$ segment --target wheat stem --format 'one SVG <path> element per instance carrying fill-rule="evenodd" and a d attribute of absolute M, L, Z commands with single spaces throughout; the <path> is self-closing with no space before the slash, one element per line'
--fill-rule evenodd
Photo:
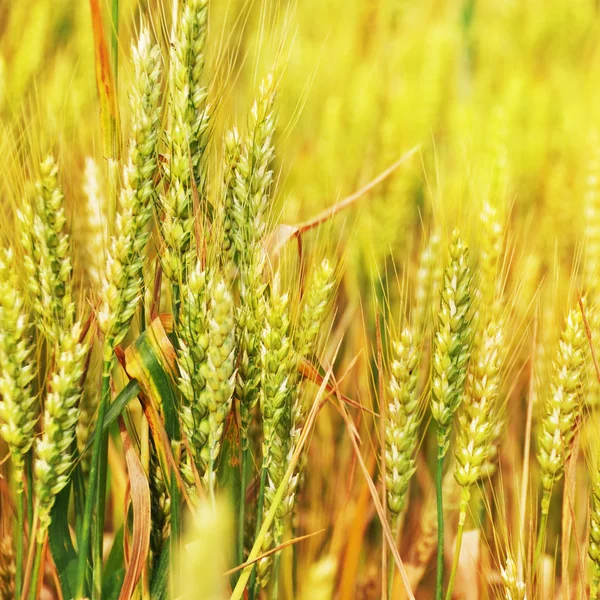
<path fill-rule="evenodd" d="M 85 597 L 84 591 L 87 567 L 88 552 L 92 523 L 93 511 L 96 499 L 96 491 L 98 480 L 100 455 L 102 450 L 104 421 L 110 392 L 110 377 L 112 366 L 112 359 L 105 356 L 103 368 L 101 394 L 95 430 L 93 436 L 92 456 L 90 464 L 90 471 L 84 512 L 81 538 L 78 551 L 78 564 L 76 586 L 76 599 Z M 102 531 L 99 527 L 100 514 L 95 522 L 95 536 L 102 535 Z"/>
<path fill-rule="evenodd" d="M 119 12 L 119 0 L 112 0 L 112 31 L 111 40 L 112 62 L 114 78 L 115 91 L 118 86 L 118 46 Z M 112 128 L 113 136 L 116 134 L 116 128 Z M 117 142 L 114 138 L 112 143 L 116 145 Z"/>
<path fill-rule="evenodd" d="M 19 491 L 16 503 L 17 511 L 17 519 L 15 536 L 16 542 L 16 562 L 15 585 L 15 597 L 20 599 L 22 589 L 23 567 L 24 525 L 24 506 L 25 498 L 22 490 Z"/>
<path fill-rule="evenodd" d="M 436 495 L 437 511 L 438 533 L 437 563 L 436 582 L 436 600 L 442 600 L 443 596 L 443 580 L 444 558 L 444 528 L 443 505 L 443 492 L 442 490 L 443 476 L 444 446 L 438 446 L 438 456 L 436 466 Z"/>
<path fill-rule="evenodd" d="M 393 600 L 394 581 L 396 568 L 395 569 L 395 565 L 392 564 L 388 571 L 387 592 L 388 600 Z M 402 520 L 401 516 L 397 516 L 399 517 L 395 517 L 395 522 L 391 523 L 391 528 L 394 535 L 394 541 L 397 543 L 400 532 L 402 525 Z"/>
<path fill-rule="evenodd" d="M 264 501 L 265 489 L 267 473 L 267 469 L 263 467 L 261 470 L 259 492 L 257 504 L 257 515 L 255 533 L 255 538 L 257 537 L 262 525 L 262 519 L 264 507 Z M 256 587 L 257 569 L 254 568 L 250 579 L 249 588 L 249 599 L 254 600 L 256 592 Z"/>
<path fill-rule="evenodd" d="M 459 563 L 463 536 L 470 493 L 468 488 L 462 488 L 458 526 L 455 543 L 454 555 L 446 595 L 446 600 L 452 600 L 452 595 Z"/>
<path fill-rule="evenodd" d="M 590 587 L 590 600 L 597 600 L 598 596 L 598 593 L 600 585 L 600 567 L 596 564 L 594 564 L 594 571 L 592 581 Z"/>
<path fill-rule="evenodd" d="M 249 463 L 250 451 L 246 441 L 246 446 L 242 445 L 241 467 L 240 478 L 240 491 L 238 517 L 238 556 L 238 564 L 242 564 L 244 561 L 245 517 L 246 492 L 247 480 L 247 467 Z M 243 431 L 241 431 L 241 436 L 245 435 Z"/>
<path fill-rule="evenodd" d="M 37 592 L 38 588 L 38 583 L 40 568 L 42 561 L 42 557 L 45 543 L 43 539 L 38 539 L 36 546 L 34 563 L 30 580 L 29 589 L 29 600 L 37 600 L 38 596 Z"/>
<path fill-rule="evenodd" d="M 537 538 L 534 556 L 533 567 L 533 573 L 537 571 L 538 564 L 544 549 L 545 536 L 547 527 L 548 517 L 549 514 L 547 510 L 543 510 L 541 516 L 540 525 Z M 542 503 L 547 502 L 549 506 L 550 498 L 550 494 L 544 492 Z"/>
<path fill-rule="evenodd" d="M 274 560 L 273 571 L 272 600 L 278 600 L 279 594 L 279 577 L 281 557 L 281 551 L 276 553 Z"/>
<path fill-rule="evenodd" d="M 26 470 L 27 492 L 27 514 L 28 530 L 32 532 L 34 512 L 33 499 L 33 454 L 30 450 L 26 457 Z"/>
<path fill-rule="evenodd" d="M 173 470 L 171 472 L 170 490 L 171 500 L 171 527 L 170 546 L 171 568 L 171 591 L 173 599 L 179 596 L 179 579 L 178 562 L 180 546 L 180 494 L 177 479 Z"/>

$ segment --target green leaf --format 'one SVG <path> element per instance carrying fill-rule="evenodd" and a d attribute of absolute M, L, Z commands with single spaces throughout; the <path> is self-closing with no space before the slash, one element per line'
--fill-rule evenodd
<path fill-rule="evenodd" d="M 156 568 L 153 573 L 150 594 L 152 600 L 162 600 L 166 598 L 168 589 L 170 560 L 169 561 L 170 554 L 168 545 L 165 546 L 161 554 Z"/>
<path fill-rule="evenodd" d="M 128 374 L 139 382 L 141 388 L 164 417 L 165 430 L 170 440 L 180 440 L 178 409 L 177 369 L 175 351 L 163 327 L 161 320 L 157 318 L 152 323 L 135 341 L 126 351 L 126 366 Z"/>
<path fill-rule="evenodd" d="M 117 419 L 133 398 L 137 397 L 141 390 L 139 383 L 135 379 L 131 379 L 128 383 L 111 403 L 106 412 L 103 427 L 104 432 L 108 431 L 111 426 L 116 423 Z M 82 453 L 83 455 L 90 448 L 93 442 L 94 434 L 90 435 L 87 443 Z"/>
<path fill-rule="evenodd" d="M 69 483 L 57 496 L 51 512 L 51 521 L 48 532 L 49 546 L 57 572 L 62 593 L 64 598 L 73 598 L 75 581 L 77 576 L 77 555 L 71 539 L 68 521 L 68 514 L 71 486 Z"/>
<path fill-rule="evenodd" d="M 124 529 L 121 525 L 115 536 L 111 550 L 103 569 L 102 596 L 102 600 L 109 600 L 118 599 L 123 582 L 125 573 L 124 562 L 123 541 Z"/>

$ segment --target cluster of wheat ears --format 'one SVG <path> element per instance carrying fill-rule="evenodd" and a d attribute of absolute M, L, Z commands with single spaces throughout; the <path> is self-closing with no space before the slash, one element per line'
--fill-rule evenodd
<path fill-rule="evenodd" d="M 515 253 L 502 170 L 492 170 L 489 191 L 464 229 L 458 217 L 430 221 L 412 277 L 397 276 L 399 292 L 377 289 L 376 326 L 364 352 L 371 367 L 371 406 L 354 399 L 343 384 L 354 368 L 337 360 L 348 290 L 340 287 L 347 257 L 332 227 L 313 244 L 302 242 L 419 155 L 413 150 L 349 200 L 297 227 L 278 223 L 276 156 L 277 92 L 283 67 L 278 63 L 262 76 L 244 122 L 217 136 L 213 121 L 218 108 L 205 67 L 209 0 L 182 0 L 174 14 L 166 51 L 149 19 L 141 21 L 133 47 L 127 142 L 120 148 L 118 115 L 110 89 L 117 65 L 100 52 L 97 75 L 108 161 L 102 167 L 89 157 L 82 172 L 86 239 L 76 246 L 78 224 L 69 218 L 59 163 L 48 146 L 36 167 L 29 166 L 13 216 L 16 232 L 0 250 L 0 434 L 6 454 L 0 470 L 0 598 L 294 598 L 474 598 L 468 587 L 508 600 L 551 597 L 558 586 L 563 598 L 600 596 L 600 469 L 593 453 L 600 374 L 593 347 L 600 330 L 595 258 L 600 196 L 594 159 L 586 185 L 588 256 L 582 251 L 568 296 L 569 307 L 556 340 L 538 331 L 538 318 L 519 300 L 535 277 L 514 276 Z M 347 488 L 359 527 L 340 518 L 325 543 L 310 527 L 303 501 L 317 478 L 351 482 L 357 470 L 365 484 L 354 497 Z M 342 529 L 355 530 L 368 548 L 361 560 L 374 565 L 373 589 L 346 586 L 343 570 L 358 545 Z M 501 463 L 502 446 L 518 437 L 506 432 L 517 386 L 523 402 L 517 408 L 523 434 L 522 464 Z M 347 475 L 340 474 L 323 444 L 311 451 L 314 436 L 335 443 L 337 434 L 353 447 Z M 582 445 L 588 454 L 589 507 L 574 498 Z M 311 565 L 297 560 L 304 543 L 318 548 Z M 563 542 L 553 548 L 546 534 L 558 519 Z M 333 435 L 319 417 L 330 410 L 341 425 Z M 380 321 L 380 313 L 399 311 L 402 318 Z M 365 421 L 376 447 L 363 438 Z M 577 552 L 569 553 L 573 529 Z M 588 523 L 582 534 L 580 510 Z"/>

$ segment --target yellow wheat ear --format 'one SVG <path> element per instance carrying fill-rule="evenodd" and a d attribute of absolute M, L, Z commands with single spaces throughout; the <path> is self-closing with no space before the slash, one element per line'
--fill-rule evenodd
<path fill-rule="evenodd" d="M 536 547 L 536 563 L 542 553 L 553 487 L 563 477 L 565 466 L 571 453 L 572 442 L 582 414 L 582 395 L 584 382 L 586 349 L 588 344 L 581 309 L 577 307 L 568 313 L 552 364 L 550 387 L 543 400 L 543 411 L 538 438 L 538 461 L 540 466 L 542 487 L 540 527 Z"/>
<path fill-rule="evenodd" d="M 443 459 L 448 449 L 450 441 L 449 433 L 453 416 L 460 404 L 470 355 L 471 332 L 469 320 L 471 305 L 471 274 L 468 262 L 468 250 L 461 238 L 459 231 L 455 230 L 449 247 L 450 261 L 445 269 L 440 294 L 440 306 L 437 316 L 437 326 L 434 340 L 433 369 L 431 393 L 432 397 L 431 410 L 438 427 L 437 432 L 439 455 Z"/>

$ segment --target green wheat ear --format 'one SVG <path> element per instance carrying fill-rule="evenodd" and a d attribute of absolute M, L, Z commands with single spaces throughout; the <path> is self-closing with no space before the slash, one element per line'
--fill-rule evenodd
<path fill-rule="evenodd" d="M 198 190 L 202 198 L 206 176 L 204 156 L 208 141 L 209 119 L 209 109 L 207 105 L 207 89 L 201 82 L 205 59 L 204 50 L 208 20 L 208 0 L 188 0 L 183 3 L 181 15 L 176 27 L 174 38 L 171 45 L 169 79 L 169 104 L 170 126 L 167 131 L 170 161 L 167 168 L 169 184 L 165 192 L 156 198 L 159 217 L 159 227 L 162 239 L 161 264 L 165 275 L 174 285 L 180 285 L 184 280 L 185 272 L 192 258 L 194 217 L 193 189 Z"/>
<path fill-rule="evenodd" d="M 36 373 L 33 358 L 33 346 L 28 315 L 24 308 L 24 302 L 18 288 L 18 271 L 15 267 L 14 256 L 12 249 L 0 250 L 0 434 L 7 444 L 11 455 L 18 494 L 23 490 L 24 457 L 32 446 L 38 409 L 38 403 L 32 387 L 32 381 Z"/>
<path fill-rule="evenodd" d="M 206 483 L 210 494 L 214 499 L 215 483 L 215 471 L 226 420 L 232 405 L 232 398 L 235 386 L 235 363 L 236 353 L 234 307 L 233 298 L 230 290 L 223 279 L 217 279 L 212 287 L 208 316 L 208 336 L 209 342 L 204 372 L 206 384 L 205 393 L 209 416 L 208 447 L 208 469 L 206 477 Z"/>
<path fill-rule="evenodd" d="M 135 84 L 130 99 L 132 114 L 132 133 L 129 148 L 129 156 L 123 172 L 123 185 L 120 195 L 121 208 L 117 217 L 115 234 L 108 249 L 101 293 L 102 304 L 98 316 L 98 323 L 105 336 L 105 344 L 108 355 L 105 359 L 112 360 L 112 351 L 125 337 L 141 298 L 143 277 L 142 271 L 145 258 L 145 250 L 149 234 L 146 227 L 152 214 L 152 199 L 154 195 L 154 179 L 157 169 L 157 149 L 160 114 L 159 108 L 161 61 L 159 47 L 151 42 L 149 30 L 143 26 L 137 44 L 133 49 L 133 60 L 135 76 Z"/>
<path fill-rule="evenodd" d="M 266 259 L 262 241 L 267 229 L 266 218 L 270 200 L 270 192 L 273 180 L 272 162 L 274 155 L 273 137 L 275 128 L 274 102 L 275 98 L 275 82 L 273 74 L 269 74 L 260 85 L 258 97 L 251 108 L 247 135 L 241 142 L 240 155 L 230 180 L 231 190 L 231 213 L 225 217 L 231 225 L 230 240 L 235 249 L 234 255 L 239 269 L 240 304 L 236 315 L 240 353 L 236 384 L 236 393 L 240 406 L 243 450 L 247 448 L 247 433 L 252 411 L 259 399 L 261 371 L 260 364 L 260 331 L 264 317 L 264 297 L 265 287 L 263 276 Z"/>
<path fill-rule="evenodd" d="M 263 422 L 263 467 L 266 471 L 266 481 L 263 517 L 269 512 L 275 495 L 283 479 L 287 466 L 291 412 L 289 389 L 290 378 L 293 372 L 293 360 L 291 349 L 289 310 L 288 295 L 281 292 L 278 272 L 272 283 L 270 297 L 266 302 L 265 321 L 261 338 L 261 355 L 262 377 L 260 392 L 260 406 Z M 275 520 L 263 544 L 263 550 L 267 551 L 281 542 L 283 533 L 281 520 Z M 268 583 L 271 575 L 272 555 L 259 561 L 257 570 L 260 583 L 264 588 Z M 283 517 L 285 510 L 283 503 L 278 509 Z"/>
<path fill-rule="evenodd" d="M 415 451 L 418 443 L 419 417 L 419 404 L 417 392 L 419 357 L 418 351 L 415 347 L 411 330 L 407 327 L 402 332 L 398 339 L 392 343 L 392 357 L 389 387 L 390 399 L 387 409 L 387 417 L 385 431 L 385 450 L 387 503 L 393 524 L 397 521 L 404 507 L 410 479 L 415 471 Z"/>
<path fill-rule="evenodd" d="M 193 270 L 189 273 L 187 282 L 182 286 L 182 309 L 177 329 L 179 377 L 179 385 L 182 395 L 181 418 L 182 428 L 190 444 L 191 455 L 189 459 L 193 460 L 200 476 L 204 475 L 209 457 L 209 451 L 207 444 L 209 433 L 209 415 L 206 391 L 206 372 L 207 354 L 210 343 L 208 307 L 210 300 L 210 282 L 208 274 L 198 260 Z M 185 461 L 181 467 L 184 478 L 189 485 L 193 485 L 193 471 Z"/>
<path fill-rule="evenodd" d="M 79 418 L 85 357 L 88 349 L 86 344 L 78 342 L 82 332 L 81 326 L 78 321 L 71 329 L 61 334 L 57 347 L 54 369 L 48 383 L 42 423 L 42 433 L 35 446 L 36 459 L 35 464 L 35 485 L 39 524 L 37 535 L 38 542 L 42 543 L 50 521 L 50 514 L 55 498 L 68 482 L 73 462 L 73 449 L 76 433 L 76 425 Z"/>
<path fill-rule="evenodd" d="M 455 474 L 456 480 L 463 489 L 468 491 L 481 477 L 482 469 L 488 458 L 494 440 L 499 414 L 497 403 L 501 379 L 501 369 L 503 361 L 505 344 L 502 325 L 491 322 L 483 334 L 480 345 L 475 349 L 469 366 L 464 397 L 459 413 L 459 423 L 455 455 L 456 459 Z"/>
<path fill-rule="evenodd" d="M 72 270 L 70 238 L 66 232 L 66 219 L 63 194 L 58 181 L 58 166 L 53 157 L 49 154 L 40 164 L 39 177 L 35 183 L 35 189 L 33 206 L 27 200 L 17 213 L 24 253 L 24 264 L 32 304 L 37 317 L 36 324 L 38 328 L 52 346 L 56 344 L 63 327 L 69 328 L 73 323 L 75 308 L 72 298 Z"/>
<path fill-rule="evenodd" d="M 431 410 L 438 427 L 438 451 L 443 458 L 449 447 L 449 432 L 454 414 L 459 406 L 461 401 L 470 353 L 470 343 L 471 333 L 469 319 L 469 313 L 471 306 L 471 275 L 468 263 L 468 251 L 457 229 L 453 233 L 452 241 L 449 247 L 450 261 L 444 272 L 442 287 L 440 291 L 440 306 L 437 316 L 438 323 L 434 340 L 432 392 Z"/>

